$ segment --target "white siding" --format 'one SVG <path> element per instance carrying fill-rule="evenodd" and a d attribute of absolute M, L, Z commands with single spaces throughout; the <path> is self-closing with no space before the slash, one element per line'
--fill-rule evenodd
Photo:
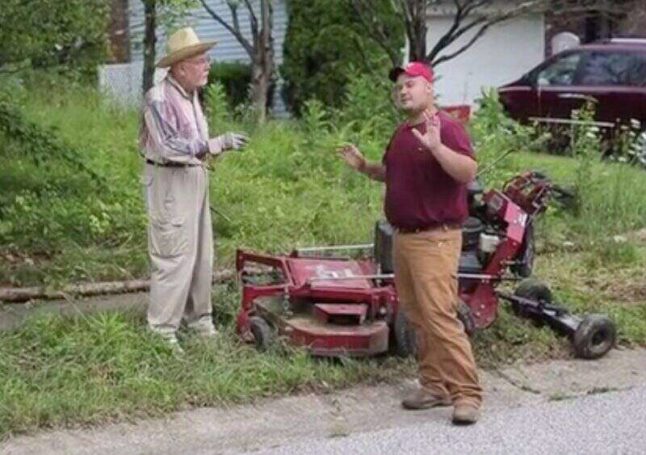
<path fill-rule="evenodd" d="M 471 104 L 481 96 L 482 89 L 499 86 L 516 79 L 544 59 L 544 17 L 538 14 L 519 17 L 491 27 L 472 47 L 457 57 L 437 66 L 436 71 L 438 78 L 436 86 L 440 104 Z M 452 22 L 452 17 L 448 15 L 442 16 L 431 16 L 428 21 L 427 49 L 431 49 L 432 45 L 447 31 Z M 474 35 L 470 34 L 451 44 L 444 52 L 449 53 L 458 49 Z"/>
<path fill-rule="evenodd" d="M 495 87 L 515 79 L 544 59 L 544 16 L 537 14 L 520 17 L 492 27 L 469 49 L 459 56 L 438 66 L 435 70 L 439 77 L 436 85 L 441 104 L 473 104 L 484 88 Z M 104 68 L 103 80 L 110 82 L 103 88 L 116 93 L 128 93 L 129 100 L 141 85 L 140 74 L 144 18 L 142 0 L 131 0 L 130 22 L 133 66 L 129 71 L 121 67 L 115 67 L 116 77 L 110 75 L 110 66 Z M 188 25 L 193 26 L 202 40 L 215 40 L 219 43 L 211 51 L 212 58 L 221 61 L 249 61 L 249 57 L 235 38 L 200 6 L 192 11 L 179 26 Z M 277 68 L 282 62 L 282 54 L 287 22 L 287 12 L 284 0 L 274 0 L 274 49 Z M 429 11 L 427 45 L 429 50 L 452 24 L 452 11 L 436 9 Z M 224 16 L 225 20 L 230 21 L 230 13 L 225 0 L 209 0 L 209 5 Z M 246 8 L 242 4 L 239 8 L 240 25 L 249 37 L 249 22 Z M 278 86 L 274 94 L 274 112 L 280 115 L 285 112 Z M 444 52 L 452 52 L 460 47 L 474 35 L 468 34 L 447 48 Z M 164 54 L 164 35 L 160 30 L 158 38 L 157 59 Z M 254 6 L 258 7 L 258 0 L 252 0 Z M 129 83 L 128 87 L 120 86 Z"/>
<path fill-rule="evenodd" d="M 132 100 L 141 85 L 141 63 L 143 59 L 144 6 L 141 0 L 130 0 L 130 30 L 132 62 L 129 69 L 122 65 L 106 65 L 100 69 L 100 80 L 102 88 L 120 100 Z M 232 61 L 249 62 L 249 56 L 234 36 L 224 27 L 211 17 L 201 5 L 189 12 L 183 20 L 176 22 L 176 27 L 192 26 L 202 41 L 214 40 L 218 43 L 210 52 L 210 56 L 217 61 Z M 287 14 L 284 0 L 273 0 L 273 28 L 275 63 L 277 68 L 282 62 L 282 52 L 287 23 Z M 220 14 L 227 23 L 231 23 L 231 14 L 225 0 L 208 0 L 209 6 Z M 250 24 L 248 11 L 242 3 L 239 8 L 239 22 L 244 35 L 250 40 Z M 276 87 L 274 94 L 273 111 L 280 116 L 286 112 L 280 96 L 280 88 Z M 158 27 L 158 39 L 156 52 L 158 60 L 165 54 L 165 34 L 162 27 Z M 255 11 L 260 15 L 258 0 L 252 0 Z"/>
<path fill-rule="evenodd" d="M 211 56 L 217 60 L 224 61 L 249 61 L 248 55 L 234 36 L 214 19 L 208 13 L 203 7 L 199 6 L 189 12 L 184 21 L 177 22 L 177 26 L 192 26 L 201 40 L 214 40 L 218 42 L 211 52 Z M 130 14 L 132 53 L 133 60 L 142 60 L 142 45 L 144 22 L 143 3 L 139 0 L 131 0 L 131 10 Z M 277 64 L 282 63 L 282 50 L 287 24 L 287 14 L 284 0 L 273 0 L 273 24 L 274 50 Z M 212 9 L 222 15 L 227 23 L 231 24 L 231 14 L 225 0 L 208 0 L 208 4 Z M 240 26 L 245 36 L 250 40 L 250 27 L 249 14 L 245 6 L 241 4 L 238 9 Z M 164 33 L 160 33 L 157 54 L 160 58 L 164 51 Z M 259 2 L 256 0 L 251 3 L 259 17 Z"/>

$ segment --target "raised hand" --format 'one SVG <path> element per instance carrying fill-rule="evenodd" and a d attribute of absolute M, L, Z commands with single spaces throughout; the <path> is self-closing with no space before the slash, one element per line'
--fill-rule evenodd
<path fill-rule="evenodd" d="M 426 112 L 424 114 L 425 120 L 426 132 L 423 134 L 416 129 L 412 130 L 417 139 L 421 142 L 424 147 L 432 152 L 436 150 L 441 145 L 440 132 L 440 120 L 437 114 L 432 115 Z"/>
<path fill-rule="evenodd" d="M 337 149 L 337 152 L 341 157 L 351 168 L 355 170 L 360 171 L 365 167 L 366 163 L 365 157 L 361 153 L 356 146 L 352 144 L 348 144 L 341 147 Z"/>

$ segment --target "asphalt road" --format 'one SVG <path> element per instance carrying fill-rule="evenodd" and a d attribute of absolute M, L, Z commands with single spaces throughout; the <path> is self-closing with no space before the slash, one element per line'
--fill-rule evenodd
<path fill-rule="evenodd" d="M 0 455 L 128 455 L 151 454 L 157 455 L 289 454 L 397 455 L 404 454 L 575 454 L 646 454 L 646 349 L 614 350 L 598 361 L 561 360 L 529 365 L 518 364 L 495 370 L 480 370 L 485 392 L 485 407 L 481 421 L 471 427 L 455 427 L 450 424 L 451 408 L 444 408 L 413 412 L 401 409 L 400 400 L 414 384 L 409 379 L 390 385 L 359 386 L 348 389 L 260 400 L 250 404 L 184 410 L 159 419 L 137 419 L 132 422 L 119 422 L 91 427 L 61 428 L 16 436 L 0 443 Z"/>
<path fill-rule="evenodd" d="M 274 449 L 252 452 L 258 455 L 317 454 L 343 455 L 408 454 L 488 454 L 538 455 L 543 454 L 646 454 L 646 387 L 640 387 L 628 391 L 599 393 L 578 398 L 553 401 L 535 406 L 526 406 L 486 413 L 477 425 L 470 427 L 454 427 L 448 421 L 449 410 L 433 411 L 448 416 L 444 420 L 373 432 L 354 434 L 348 436 L 295 442 Z"/>

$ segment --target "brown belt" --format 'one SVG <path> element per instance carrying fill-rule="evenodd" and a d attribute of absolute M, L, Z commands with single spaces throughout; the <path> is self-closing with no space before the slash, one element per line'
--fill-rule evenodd
<path fill-rule="evenodd" d="M 397 233 L 404 234 L 412 234 L 430 231 L 439 230 L 446 230 L 461 229 L 461 224 L 453 222 L 448 223 L 436 223 L 429 225 L 413 228 L 392 226 Z"/>
<path fill-rule="evenodd" d="M 187 163 L 182 163 L 169 161 L 164 163 L 158 162 L 149 159 L 145 159 L 146 163 L 150 165 L 161 167 L 177 167 L 181 168 L 186 167 L 194 167 L 201 166 L 201 164 Z"/>

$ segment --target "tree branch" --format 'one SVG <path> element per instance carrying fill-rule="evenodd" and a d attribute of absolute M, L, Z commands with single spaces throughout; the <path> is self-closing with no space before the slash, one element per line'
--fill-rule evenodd
<path fill-rule="evenodd" d="M 394 67 L 401 63 L 401 59 L 399 50 L 388 45 L 389 37 L 382 26 L 377 19 L 377 15 L 376 10 L 372 7 L 374 3 L 367 3 L 360 0 L 351 0 L 350 5 L 359 20 L 370 37 L 387 55 Z"/>
<path fill-rule="evenodd" d="M 207 4 L 205 0 L 199 0 L 205 9 L 211 16 L 214 19 L 219 23 L 235 37 L 249 55 L 251 57 L 253 57 L 253 47 L 245 37 L 237 30 L 232 27 L 232 26 L 222 19 L 222 17 L 217 13 Z"/>
<path fill-rule="evenodd" d="M 433 66 L 437 66 L 445 61 L 449 60 L 464 52 L 469 48 L 484 34 L 491 24 L 484 24 L 481 28 L 467 43 L 456 51 L 450 54 L 444 55 L 438 59 L 436 61 L 432 62 Z"/>
<path fill-rule="evenodd" d="M 522 14 L 533 9 L 544 3 L 544 0 L 529 0 L 504 13 L 488 17 L 484 15 L 477 18 L 460 28 L 454 27 L 451 28 L 452 33 L 447 32 L 436 44 L 430 53 L 427 55 L 426 60 L 436 65 L 453 58 L 462 53 L 472 46 L 491 26 Z M 474 36 L 463 46 L 456 51 L 434 60 L 440 52 L 466 33 L 479 26 L 481 26 Z M 489 3 L 488 0 L 479 0 L 470 4 L 469 7 L 461 10 L 461 22 L 467 17 L 466 11 L 472 12 L 475 7 L 482 7 Z M 457 13 L 453 25 L 455 26 L 457 22 Z M 455 0 L 456 5 L 459 0 Z"/>
<path fill-rule="evenodd" d="M 242 35 L 240 28 L 238 15 L 237 10 L 237 6 L 229 2 L 226 2 L 230 10 L 233 24 L 233 28 L 236 32 L 238 34 Z"/>
<path fill-rule="evenodd" d="M 463 9 L 461 4 L 456 0 L 454 2 L 456 6 L 456 12 L 453 18 L 453 22 L 447 31 L 436 43 L 431 50 L 427 55 L 425 59 L 428 62 L 432 62 L 436 55 L 443 49 L 447 47 L 453 41 L 452 36 L 458 29 L 464 18 L 463 15 Z"/>
<path fill-rule="evenodd" d="M 258 20 L 254 10 L 249 0 L 244 0 L 244 2 L 249 12 L 250 18 L 250 24 L 251 28 L 252 36 L 256 36 L 258 33 Z"/>

